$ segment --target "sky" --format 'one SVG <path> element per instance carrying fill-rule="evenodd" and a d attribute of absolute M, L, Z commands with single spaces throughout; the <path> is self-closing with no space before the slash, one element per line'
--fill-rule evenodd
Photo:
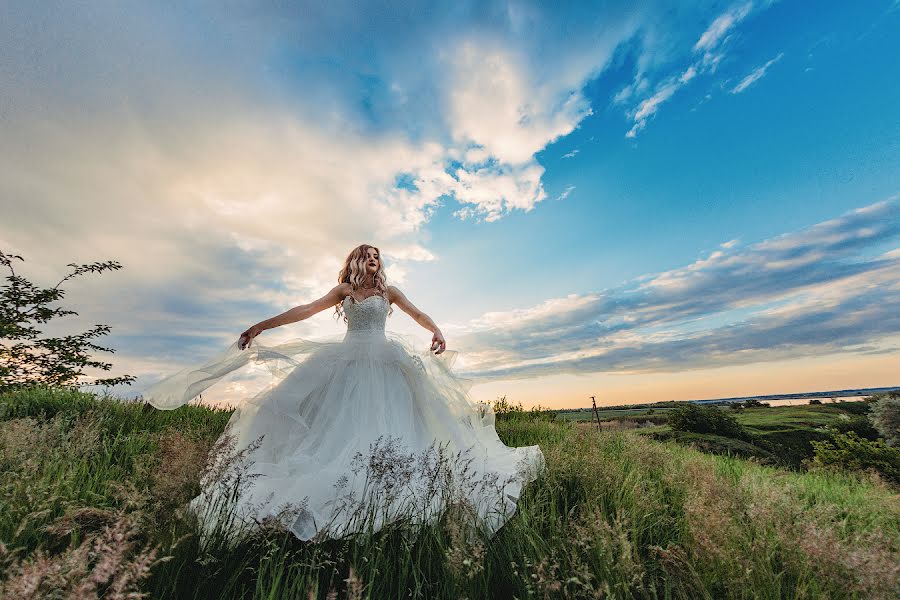
<path fill-rule="evenodd" d="M 327 293 L 347 252 L 362 242 L 380 246 L 390 282 L 439 324 L 476 401 L 497 399 L 558 408 L 616 404 L 900 385 L 900 76 L 900 1 L 582 2 L 232 2 L 4 2 L 0 11 L 0 250 L 24 256 L 16 270 L 36 283 L 51 287 L 77 264 L 116 259 L 124 268 L 66 281 L 63 306 L 79 313 L 48 324 L 47 335 L 78 333 L 100 322 L 112 330 L 96 342 L 116 350 L 96 355 L 114 366 L 85 378 L 135 374 L 136 383 L 106 390 L 130 398 L 168 374 L 222 352 L 246 327 Z M 345 326 L 329 312 L 261 334 L 264 343 L 339 335 Z M 205 397 L 233 404 L 267 384 L 265 374 L 250 367 L 209 389 Z M 427 346 L 431 334 L 396 310 L 387 327 Z"/>

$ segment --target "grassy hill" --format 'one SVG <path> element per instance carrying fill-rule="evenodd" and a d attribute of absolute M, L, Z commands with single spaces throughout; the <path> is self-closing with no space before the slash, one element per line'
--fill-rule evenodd
<path fill-rule="evenodd" d="M 168 412 L 80 393 L 42 389 L 0 396 L 0 593 L 7 598 L 120 597 L 139 591 L 155 598 L 599 598 L 895 598 L 900 592 L 900 504 L 894 491 L 865 477 L 818 472 L 794 472 L 726 456 L 711 455 L 670 441 L 658 441 L 631 430 L 598 431 L 570 422 L 542 422 L 515 418 L 498 422 L 497 431 L 508 446 L 540 444 L 549 468 L 522 495 L 515 516 L 491 539 L 465 535 L 464 521 L 453 514 L 408 536 L 396 527 L 342 541 L 305 544 L 274 526 L 261 527 L 228 544 L 224 536 L 200 537 L 197 524 L 182 508 L 199 490 L 197 483 L 207 455 L 230 416 L 227 411 L 188 406 Z M 798 424 L 781 413 L 742 413 L 747 425 L 769 434 Z M 830 411 L 796 414 L 796 419 L 831 419 Z"/>
<path fill-rule="evenodd" d="M 740 440 L 713 434 L 673 431 L 666 423 L 668 409 L 653 408 L 600 411 L 600 417 L 605 427 L 639 427 L 638 433 L 660 440 L 670 440 L 693 445 L 705 451 L 754 459 L 762 463 L 797 469 L 802 468 L 803 460 L 814 456 L 811 441 L 829 440 L 831 435 L 825 428 L 834 427 L 843 430 L 853 430 L 870 439 L 874 439 L 876 433 L 863 414 L 868 409 L 864 401 L 823 404 L 763 407 L 734 410 L 726 406 L 717 407 L 735 417 L 751 436 L 751 440 Z M 562 418 L 578 422 L 588 422 L 591 413 L 565 413 Z"/>

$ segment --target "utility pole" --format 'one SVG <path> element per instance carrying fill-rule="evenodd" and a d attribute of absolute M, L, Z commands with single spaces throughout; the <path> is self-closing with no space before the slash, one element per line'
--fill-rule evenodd
<path fill-rule="evenodd" d="M 596 403 L 595 396 L 591 396 L 592 400 L 592 409 L 593 413 L 596 418 L 598 427 L 598 431 L 599 430 L 601 429 L 599 413 Z"/>

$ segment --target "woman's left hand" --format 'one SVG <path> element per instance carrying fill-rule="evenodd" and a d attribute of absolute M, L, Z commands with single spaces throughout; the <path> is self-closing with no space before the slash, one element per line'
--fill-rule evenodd
<path fill-rule="evenodd" d="M 440 354 L 446 350 L 446 342 L 441 332 L 440 331 L 436 331 L 433 336 L 432 340 L 431 349 L 436 355 Z"/>

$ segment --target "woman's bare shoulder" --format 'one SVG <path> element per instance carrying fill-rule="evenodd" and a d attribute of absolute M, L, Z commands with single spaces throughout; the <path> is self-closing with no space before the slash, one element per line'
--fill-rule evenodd
<path fill-rule="evenodd" d="M 341 301 L 347 296 L 352 294 L 352 287 L 350 283 L 342 282 L 337 285 L 329 291 L 326 297 L 336 301 Z"/>

